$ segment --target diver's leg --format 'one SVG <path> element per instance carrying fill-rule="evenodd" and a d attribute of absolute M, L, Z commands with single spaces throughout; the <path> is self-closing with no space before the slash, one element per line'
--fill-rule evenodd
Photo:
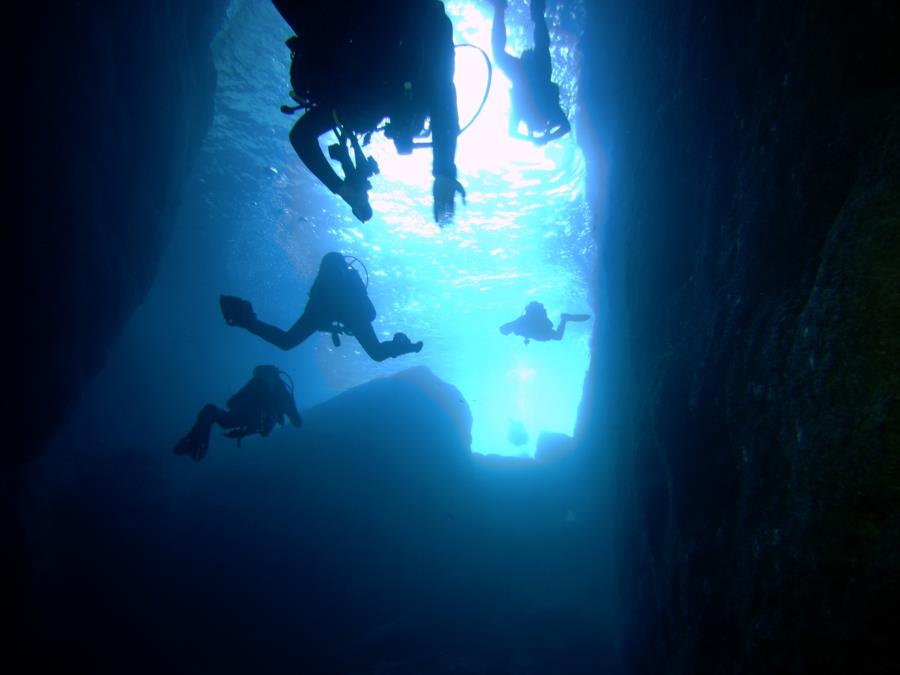
<path fill-rule="evenodd" d="M 232 429 L 236 427 L 243 426 L 245 423 L 235 411 L 227 410 L 217 409 L 217 415 L 215 421 L 216 424 L 225 429 Z"/>
<path fill-rule="evenodd" d="M 353 328 L 353 334 L 366 353 L 376 362 L 381 362 L 390 356 L 387 349 L 387 342 L 380 342 L 377 337 L 371 324 L 370 323 L 363 326 Z"/>
<path fill-rule="evenodd" d="M 304 312 L 291 328 L 287 331 L 254 318 L 244 326 L 248 331 L 279 348 L 286 351 L 302 343 L 317 330 L 317 325 L 311 316 Z"/>
<path fill-rule="evenodd" d="M 286 350 L 300 344 L 314 334 L 318 329 L 318 321 L 312 316 L 305 311 L 287 332 L 286 336 L 287 344 Z"/>

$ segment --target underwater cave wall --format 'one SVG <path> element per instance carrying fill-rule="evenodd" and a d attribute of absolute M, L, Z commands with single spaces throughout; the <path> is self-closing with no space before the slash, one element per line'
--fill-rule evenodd
<path fill-rule="evenodd" d="M 592 3 L 585 45 L 583 89 L 594 162 L 608 161 L 610 180 L 606 202 L 598 203 L 596 227 L 609 310 L 601 327 L 608 349 L 593 358 L 591 378 L 596 391 L 584 433 L 593 445 L 598 486 L 607 486 L 616 533 L 621 648 L 627 673 L 887 672 L 893 655 L 892 616 L 898 602 L 900 445 L 897 396 L 900 358 L 900 226 L 898 9 L 893 3 L 725 3 L 661 1 L 644 3 Z"/>
<path fill-rule="evenodd" d="M 18 462 L 32 457 L 58 428 L 87 380 L 101 369 L 111 345 L 148 290 L 167 239 L 180 188 L 211 122 L 216 78 L 209 46 L 214 31 L 224 12 L 225 0 L 203 0 L 196 2 L 115 3 L 95 1 L 72 3 L 15 3 L 11 27 L 15 46 L 9 57 L 16 75 L 15 101 L 7 101 L 7 109 L 14 107 L 12 199 L 18 206 L 15 222 L 7 223 L 7 289 L 13 293 L 16 385 L 14 419 L 23 433 L 6 448 L 6 461 Z"/>

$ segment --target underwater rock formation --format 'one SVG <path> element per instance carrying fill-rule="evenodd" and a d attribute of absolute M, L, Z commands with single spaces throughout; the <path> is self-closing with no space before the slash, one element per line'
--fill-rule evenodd
<path fill-rule="evenodd" d="M 9 263 L 17 330 L 14 337 L 17 381 L 15 419 L 26 432 L 4 451 L 4 461 L 20 461 L 35 455 L 61 423 L 86 381 L 101 369 L 113 341 L 148 290 L 166 241 L 179 191 L 211 120 L 216 78 L 209 47 L 213 31 L 224 10 L 224 0 L 195 2 L 113 3 L 96 1 L 52 4 L 16 3 L 12 23 L 21 89 L 15 90 L 18 121 L 13 134 L 12 197 L 19 219 L 10 225 Z"/>
<path fill-rule="evenodd" d="M 566 510 L 575 508 L 572 465 L 548 473 L 546 464 L 515 470 L 474 465 L 465 442 L 467 406 L 457 390 L 419 367 L 361 385 L 303 412 L 304 427 L 276 429 L 268 438 L 246 437 L 239 448 L 216 432 L 203 463 L 146 448 L 74 450 L 64 457 L 49 452 L 29 465 L 30 484 L 22 500 L 33 581 L 39 650 L 30 653 L 36 671 L 63 664 L 90 672 L 386 672 L 457 672 L 590 673 L 610 652 L 582 598 L 594 570 L 581 546 L 591 531 Z"/>
<path fill-rule="evenodd" d="M 892 613 L 897 604 L 900 549 L 898 426 L 900 279 L 900 125 L 898 13 L 894 5 L 805 2 L 734 4 L 665 2 L 594 5 L 586 42 L 586 116 L 608 163 L 610 182 L 598 214 L 599 251 L 610 320 L 602 328 L 608 352 L 595 355 L 591 381 L 607 390 L 586 417 L 584 435 L 596 442 L 595 480 L 609 488 L 620 582 L 620 642 L 627 673 L 887 672 L 893 658 Z"/>
<path fill-rule="evenodd" d="M 576 449 L 550 438 L 543 456 L 558 459 L 549 475 L 528 467 L 468 466 L 464 410 L 448 416 L 411 381 L 385 381 L 306 412 L 306 427 L 249 441 L 239 450 L 218 446 L 200 467 L 132 448 L 127 462 L 94 455 L 34 469 L 21 501 L 2 509 L 3 525 L 18 532 L 20 506 L 28 535 L 4 539 L 29 546 L 27 560 L 14 556 L 8 624 L 38 626 L 42 640 L 30 658 L 64 656 L 67 666 L 104 672 L 244 671 L 307 672 L 345 652 L 360 672 L 377 669 L 372 656 L 420 673 L 449 665 L 420 663 L 456 641 L 455 672 L 598 672 L 604 634 L 573 609 L 542 606 L 542 596 L 609 602 L 611 585 L 618 588 L 617 607 L 605 611 L 628 673 L 886 672 L 893 654 L 893 610 L 898 604 L 898 388 L 900 292 L 898 226 L 898 16 L 892 3 L 589 2 L 578 135 L 590 157 L 605 308 Z M 209 122 L 215 80 L 207 45 L 225 0 L 199 2 L 15 4 L 14 64 L 22 83 L 13 136 L 12 199 L 18 219 L 9 229 L 7 288 L 14 292 L 13 417 L 22 437 L 8 443 L 5 460 L 31 458 L 59 424 L 151 283 L 179 186 Z M 419 657 L 401 653 L 414 640 L 425 644 Z M 611 183 L 597 190 L 605 165 Z"/>

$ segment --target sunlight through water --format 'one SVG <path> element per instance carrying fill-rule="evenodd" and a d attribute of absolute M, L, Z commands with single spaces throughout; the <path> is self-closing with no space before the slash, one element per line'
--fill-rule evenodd
<path fill-rule="evenodd" d="M 216 126 L 224 147 L 256 126 L 264 127 L 266 178 L 252 177 L 259 189 L 250 205 L 241 206 L 241 225 L 232 242 L 236 284 L 251 296 L 270 299 L 253 302 L 262 316 L 286 327 L 298 316 L 322 254 L 333 249 L 362 259 L 368 272 L 370 296 L 379 313 L 374 326 L 384 340 L 399 330 L 426 344 L 421 353 L 379 363 L 372 362 L 351 338 L 335 349 L 327 335 L 315 336 L 294 350 L 315 350 L 315 361 L 336 391 L 413 366 L 424 365 L 461 391 L 473 415 L 472 450 L 477 453 L 533 456 L 541 432 L 573 434 L 589 361 L 592 322 L 569 323 L 563 341 L 525 344 L 521 337 L 501 335 L 499 326 L 518 317 L 530 300 L 542 301 L 555 325 L 563 312 L 592 314 L 587 282 L 594 250 L 584 186 L 584 160 L 572 134 L 542 147 L 508 136 L 509 82 L 497 68 L 485 107 L 459 139 L 457 159 L 459 178 L 469 194 L 466 205 L 458 204 L 455 222 L 442 230 L 433 223 L 431 212 L 431 150 L 416 150 L 412 156 L 397 156 L 391 142 L 376 133 L 367 149 L 380 165 L 369 196 L 375 215 L 368 223 L 356 222 L 343 202 L 316 183 L 295 156 L 286 138 L 294 119 L 281 116 L 276 107 L 288 89 L 288 53 L 276 38 L 264 46 L 271 54 L 247 56 L 247 44 L 220 46 L 217 60 L 266 59 L 254 75 L 241 76 L 235 63 L 221 77 Z M 551 6 L 548 13 L 556 81 L 560 83 L 563 106 L 574 119 L 576 20 Z M 470 46 L 456 49 L 456 82 L 461 126 L 473 118 L 484 94 L 489 75 L 483 54 Z M 487 2 L 447 2 L 457 45 L 475 45 L 490 54 L 491 5 Z M 525 6 L 512 3 L 507 18 L 509 33 L 507 49 L 516 54 L 531 43 L 531 23 Z M 260 32 L 281 21 L 261 11 Z M 275 301 L 271 295 L 292 287 L 289 303 Z M 259 97 L 264 113 L 253 113 L 252 97 Z M 255 118 L 253 122 L 228 118 L 247 114 Z M 292 353 L 279 355 L 288 370 Z M 247 152 L 262 141 L 245 141 Z"/>

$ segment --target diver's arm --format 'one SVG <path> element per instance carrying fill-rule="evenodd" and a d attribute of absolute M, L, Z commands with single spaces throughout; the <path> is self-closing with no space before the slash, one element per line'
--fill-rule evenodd
<path fill-rule="evenodd" d="M 433 155 L 433 175 L 435 179 L 433 189 L 435 221 L 441 226 L 452 221 L 455 208 L 455 197 L 458 192 L 465 202 L 465 191 L 458 181 L 455 157 L 459 127 L 456 92 L 453 80 L 455 63 L 452 25 L 439 2 L 439 10 L 434 19 L 436 28 L 431 62 L 435 65 L 433 71 L 425 77 L 428 83 Z"/>
<path fill-rule="evenodd" d="M 546 20 L 544 14 L 543 3 L 537 3 L 531 2 L 531 17 L 534 24 L 533 36 L 535 52 L 546 52 L 549 57 L 550 43 L 550 38 Z"/>
<path fill-rule="evenodd" d="M 243 325 L 248 331 L 275 346 L 285 351 L 289 350 L 305 341 L 316 329 L 312 321 L 304 313 L 287 332 L 283 330 L 254 318 Z"/>
<path fill-rule="evenodd" d="M 494 12 L 494 16 L 491 35 L 492 39 L 492 52 L 493 60 L 497 67 L 501 69 L 510 79 L 514 79 L 514 73 L 518 72 L 519 59 L 506 51 L 506 47 L 507 35 L 505 21 L 505 5 L 496 2 Z"/>
<path fill-rule="evenodd" d="M 435 17 L 437 38 L 433 47 L 434 72 L 430 76 L 430 112 L 433 147 L 433 175 L 456 180 L 455 156 L 459 131 L 459 122 L 456 91 L 454 83 L 455 56 L 451 21 L 444 11 L 440 8 L 439 15 Z"/>
<path fill-rule="evenodd" d="M 302 426 L 302 419 L 296 407 L 292 391 L 287 389 L 283 384 L 277 394 L 278 400 L 278 406 L 279 412 L 287 416 L 293 425 L 293 426 L 298 427 Z"/>
<path fill-rule="evenodd" d="M 333 169 L 323 153 L 319 144 L 319 137 L 333 128 L 333 122 L 330 112 L 323 107 L 312 107 L 295 124 L 290 133 L 290 141 L 300 159 L 315 176 L 333 193 L 339 193 L 344 182 Z"/>
<path fill-rule="evenodd" d="M 451 79 L 447 86 L 439 86 L 434 99 L 434 104 L 431 113 L 431 125 L 433 152 L 433 177 L 443 176 L 454 181 L 457 177 L 457 169 L 455 159 L 459 126 L 455 87 Z"/>

